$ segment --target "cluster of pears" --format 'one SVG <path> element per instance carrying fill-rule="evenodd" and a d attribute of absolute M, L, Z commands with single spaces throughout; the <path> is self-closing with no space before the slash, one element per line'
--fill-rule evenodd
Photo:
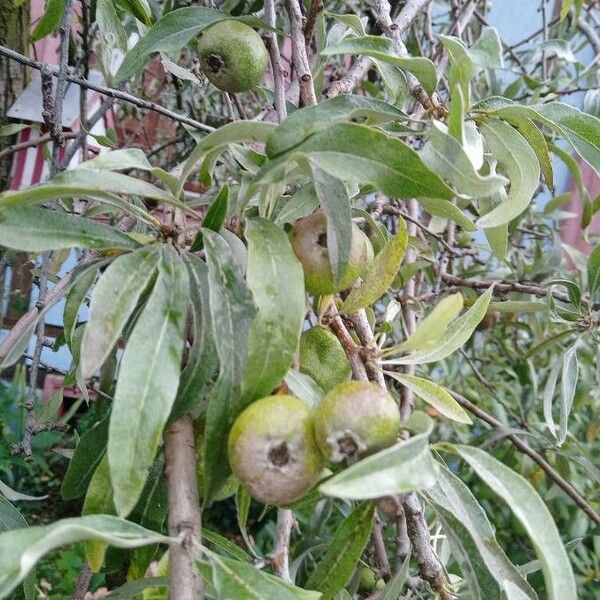
<path fill-rule="evenodd" d="M 229 460 L 233 471 L 255 499 L 267 504 L 288 505 L 303 495 L 318 482 L 326 461 L 346 465 L 395 443 L 400 427 L 400 416 L 395 401 L 385 390 L 369 382 L 350 381 L 351 370 L 344 351 L 336 336 L 326 327 L 319 325 L 303 333 L 300 340 L 300 371 L 310 376 L 326 394 L 319 405 L 312 410 L 301 399 L 288 395 L 274 395 L 256 401 L 242 412 L 232 426 L 229 437 Z M 373 249 L 367 236 L 354 224 L 348 266 L 344 274 L 336 280 L 331 267 L 327 242 L 327 222 L 323 211 L 319 210 L 295 222 L 290 235 L 291 244 L 303 267 L 306 291 L 316 295 L 327 295 L 346 289 L 360 276 L 373 257 Z"/>
<path fill-rule="evenodd" d="M 347 361 L 337 338 L 324 327 L 318 326 L 301 335 L 301 371 L 310 372 L 327 392 L 318 406 L 312 410 L 300 399 L 287 395 L 274 395 L 256 401 L 243 411 L 234 423 L 229 436 L 229 459 L 233 471 L 254 498 L 264 503 L 278 505 L 288 505 L 303 495 L 316 484 L 322 473 L 325 462 L 347 465 L 365 456 L 394 444 L 400 428 L 400 420 L 396 402 L 385 390 L 370 382 L 346 381 L 350 374 Z"/>

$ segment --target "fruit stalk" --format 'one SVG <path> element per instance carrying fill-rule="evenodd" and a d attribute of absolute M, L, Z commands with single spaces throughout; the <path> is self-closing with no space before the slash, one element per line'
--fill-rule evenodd
<path fill-rule="evenodd" d="M 168 502 L 169 510 L 168 523 L 170 536 L 179 538 L 179 543 L 172 544 L 169 551 L 170 571 L 170 600 L 201 600 L 204 596 L 204 584 L 195 567 L 193 557 L 193 545 L 200 542 L 201 528 L 201 519 L 196 471 L 196 453 L 192 417 L 187 414 L 171 424 L 164 434 L 165 462 L 165 470 L 168 481 Z"/>
<path fill-rule="evenodd" d="M 289 569 L 289 554 L 291 531 L 295 523 L 295 519 L 291 510 L 284 508 L 279 508 L 277 514 L 276 536 L 273 556 L 271 562 L 274 572 L 285 581 L 292 582 Z"/>

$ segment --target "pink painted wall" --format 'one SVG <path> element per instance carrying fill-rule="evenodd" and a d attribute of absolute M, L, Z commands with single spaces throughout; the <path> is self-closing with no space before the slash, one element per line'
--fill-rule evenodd
<path fill-rule="evenodd" d="M 582 231 L 580 226 L 582 209 L 582 203 L 574 181 L 572 179 L 569 183 L 569 190 L 572 194 L 571 200 L 564 207 L 566 211 L 576 214 L 576 218 L 566 220 L 561 223 L 562 238 L 564 242 L 584 252 L 589 253 L 593 247 L 583 239 Z M 592 201 L 600 194 L 600 178 L 587 163 L 579 161 L 581 170 L 584 188 L 586 188 Z M 588 228 L 587 233 L 600 234 L 600 212 L 593 217 L 592 222 Z"/>

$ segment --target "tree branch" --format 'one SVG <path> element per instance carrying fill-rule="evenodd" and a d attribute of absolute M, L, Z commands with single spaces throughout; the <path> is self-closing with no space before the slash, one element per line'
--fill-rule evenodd
<path fill-rule="evenodd" d="M 509 434 L 505 436 L 518 450 L 531 458 L 535 463 L 539 465 L 549 478 L 567 494 L 588 516 L 596 525 L 600 525 L 600 514 L 592 508 L 587 501 L 571 483 L 566 480 L 537 452 L 524 442 L 515 434 Z M 502 423 L 462 395 L 455 392 L 451 391 L 451 395 L 461 406 L 496 430 L 501 431 L 505 429 Z"/>
<path fill-rule="evenodd" d="M 427 7 L 431 0 L 408 0 L 394 21 L 386 19 L 379 23 L 386 34 L 391 33 L 395 44 L 397 39 L 401 45 L 396 48 L 403 48 L 404 56 L 408 55 L 401 37 L 408 31 L 420 12 Z M 359 84 L 363 80 L 373 63 L 370 58 L 362 56 L 356 59 L 346 75 L 341 79 L 331 83 L 326 93 L 326 97 L 334 97 L 340 94 L 351 93 Z M 412 95 L 422 103 L 429 104 L 424 108 L 431 108 L 431 102 L 418 82 L 411 74 L 405 74 L 413 79 L 407 79 Z M 390 14 L 390 6 L 387 0 L 377 0 L 373 9 L 376 17 L 387 15 L 388 19 Z M 421 93 L 423 90 L 424 97 Z"/>
<path fill-rule="evenodd" d="M 42 316 L 57 302 L 66 294 L 73 277 L 73 272 L 69 272 L 50 290 L 45 298 L 43 305 L 34 305 L 28 312 L 21 316 L 9 332 L 6 338 L 0 344 L 0 364 L 1 366 L 19 340 L 20 337 Z"/>
<path fill-rule="evenodd" d="M 317 103 L 312 75 L 306 49 L 303 26 L 303 17 L 300 7 L 299 0 L 284 0 L 290 23 L 290 30 L 292 42 L 292 50 L 294 67 L 299 84 L 300 94 L 300 106 L 311 106 Z"/>
<path fill-rule="evenodd" d="M 323 9 L 323 0 L 312 0 L 307 16 L 306 21 L 304 28 L 304 32 L 305 42 L 307 46 L 311 43 L 314 33 L 317 17 Z"/>
<path fill-rule="evenodd" d="M 493 295 L 502 296 L 508 292 L 516 292 L 534 295 L 538 297 L 545 297 L 548 293 L 547 289 L 529 282 L 522 283 L 518 282 L 487 280 L 482 279 L 478 280 L 469 279 L 453 275 L 445 272 L 442 276 L 442 280 L 449 285 L 468 287 L 474 289 L 487 289 L 494 283 Z M 561 302 L 570 303 L 571 301 L 568 294 L 557 291 L 553 291 L 552 296 Z M 584 304 L 591 305 L 591 302 L 583 297 L 582 302 Z"/>
<path fill-rule="evenodd" d="M 66 80 L 97 92 L 102 95 L 117 99 L 150 111 L 156 112 L 176 121 L 189 125 L 194 128 L 206 132 L 213 132 L 215 128 L 200 122 L 185 115 L 179 114 L 153 102 L 142 99 L 121 90 L 100 85 L 71 74 L 66 74 Z M 40 71 L 44 65 L 37 61 L 28 58 L 4 46 L 0 46 L 0 55 Z M 58 71 L 50 68 L 50 72 L 53 77 L 58 77 Z"/>
<path fill-rule="evenodd" d="M 168 496 L 169 514 L 168 518 L 169 534 L 179 538 L 180 543 L 171 545 L 169 557 L 170 571 L 170 590 L 169 599 L 174 600 L 201 600 L 204 596 L 204 582 L 197 572 L 193 558 L 193 547 L 200 542 L 201 528 L 201 516 L 198 495 L 195 442 L 192 417 L 188 414 L 171 424 L 164 433 L 165 470 L 168 482 Z"/>
<path fill-rule="evenodd" d="M 21 150 L 47 143 L 52 140 L 51 134 L 47 133 L 35 139 L 15 144 L 0 151 L 0 161 L 7 156 L 17 152 Z M 63 135 L 65 139 L 73 139 L 79 135 L 74 132 L 64 132 Z"/>
<path fill-rule="evenodd" d="M 59 152 L 61 147 L 63 147 L 65 142 L 62 131 L 63 104 L 66 91 L 66 79 L 68 66 L 69 46 L 73 0 L 65 0 L 64 9 L 59 29 L 60 35 L 59 60 L 59 64 L 56 89 L 53 108 L 52 121 L 54 128 L 51 132 L 53 139 L 52 158 L 50 168 L 50 178 L 54 177 L 61 169 L 59 158 Z"/>
<path fill-rule="evenodd" d="M 274 85 L 274 105 L 279 123 L 283 121 L 287 116 L 283 71 L 281 63 L 281 57 L 276 32 L 269 32 L 267 35 L 267 46 L 270 58 L 272 72 Z M 272 27 L 276 27 L 276 21 L 275 0 L 265 0 L 264 7 L 266 22 Z"/>

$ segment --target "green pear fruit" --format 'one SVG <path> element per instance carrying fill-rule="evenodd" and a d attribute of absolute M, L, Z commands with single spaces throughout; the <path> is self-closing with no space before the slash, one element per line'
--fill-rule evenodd
<path fill-rule="evenodd" d="M 326 392 L 336 385 L 349 379 L 351 375 L 351 368 L 345 353 L 338 339 L 328 328 L 319 325 L 301 333 L 299 349 L 300 371 L 310 376 Z"/>
<path fill-rule="evenodd" d="M 291 243 L 294 251 L 301 262 L 304 270 L 305 287 L 308 292 L 321 295 L 335 293 L 350 287 L 355 280 L 364 273 L 366 266 L 373 258 L 373 248 L 369 239 L 356 224 L 352 223 L 352 239 L 349 259 L 347 268 L 339 280 L 335 281 L 329 255 L 326 218 L 323 211 L 319 210 L 308 216 L 297 220 L 293 225 L 291 236 Z"/>
<path fill-rule="evenodd" d="M 198 44 L 199 59 L 202 70 L 208 79 L 218 88 L 223 91 L 234 93 L 246 91 L 256 86 L 260 83 L 269 61 L 267 52 L 261 37 L 254 29 L 236 20 L 224 20 L 211 25 L 200 34 Z"/>
<path fill-rule="evenodd" d="M 391 446 L 396 442 L 400 427 L 400 415 L 396 403 L 387 391 L 370 382 L 349 381 L 339 384 L 329 391 L 314 412 L 315 435 L 318 444 L 326 458 L 335 463 L 348 462 Z"/>
<path fill-rule="evenodd" d="M 315 441 L 312 417 L 306 404 L 297 398 L 285 395 L 275 395 L 255 401 L 238 416 L 231 429 L 229 436 L 228 451 L 231 468 L 253 498 L 266 504 L 287 505 L 305 494 L 318 480 L 323 469 L 323 458 Z"/>

